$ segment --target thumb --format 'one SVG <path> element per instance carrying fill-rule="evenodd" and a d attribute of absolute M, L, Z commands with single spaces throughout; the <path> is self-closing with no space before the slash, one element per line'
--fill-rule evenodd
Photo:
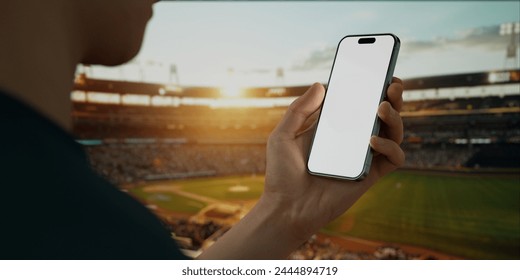
<path fill-rule="evenodd" d="M 310 117 L 313 113 L 319 109 L 322 103 L 325 94 L 325 90 L 323 86 L 319 83 L 315 83 L 301 96 L 294 101 L 288 108 L 284 116 L 279 124 L 275 130 L 278 132 L 285 133 L 295 137 L 296 134 L 304 124 L 308 117 Z"/>

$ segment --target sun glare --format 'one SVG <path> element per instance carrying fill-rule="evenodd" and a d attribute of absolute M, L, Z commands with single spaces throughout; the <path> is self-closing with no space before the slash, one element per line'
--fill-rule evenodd
<path fill-rule="evenodd" d="M 241 88 L 236 85 L 228 85 L 220 90 L 221 95 L 224 97 L 240 97 L 242 91 Z"/>

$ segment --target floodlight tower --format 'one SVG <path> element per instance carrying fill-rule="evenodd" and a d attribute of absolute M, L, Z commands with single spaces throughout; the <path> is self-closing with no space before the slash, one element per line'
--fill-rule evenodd
<path fill-rule="evenodd" d="M 516 69 L 520 67 L 520 63 L 518 60 L 518 54 L 517 50 L 519 45 L 518 43 L 519 39 L 520 27 L 520 22 L 511 22 L 507 23 L 501 24 L 500 29 L 500 35 L 505 36 L 510 35 L 510 41 L 506 49 L 506 56 L 504 62 L 504 68 L 507 68 L 511 63 L 511 67 Z"/>
<path fill-rule="evenodd" d="M 280 67 L 276 69 L 276 83 L 277 87 L 283 88 L 285 86 L 284 75 L 284 69 Z"/>
<path fill-rule="evenodd" d="M 175 64 L 171 64 L 170 67 L 169 81 L 171 85 L 175 80 L 175 85 L 179 85 L 179 78 L 177 66 Z"/>
<path fill-rule="evenodd" d="M 140 61 L 139 60 L 138 65 L 139 77 L 141 82 L 144 82 L 145 80 L 145 67 L 144 62 Z"/>

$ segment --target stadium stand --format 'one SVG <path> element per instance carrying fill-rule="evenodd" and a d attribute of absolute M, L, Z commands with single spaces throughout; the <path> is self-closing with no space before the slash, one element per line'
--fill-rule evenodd
<path fill-rule="evenodd" d="M 239 174 L 262 174 L 265 170 L 265 144 L 270 133 L 283 115 L 286 108 L 292 99 L 282 99 L 303 93 L 306 87 L 291 87 L 283 90 L 284 96 L 270 97 L 269 88 L 245 89 L 245 98 L 265 98 L 258 101 L 273 100 L 271 106 L 211 106 L 219 95 L 217 88 L 195 87 L 161 91 L 170 87 L 162 85 L 113 81 L 93 80 L 83 76 L 76 80 L 76 92 L 84 92 L 73 98 L 73 113 L 74 133 L 81 142 L 89 145 L 87 149 L 94 167 L 116 184 L 128 184 L 148 180 Z M 405 80 L 405 101 L 402 114 L 405 127 L 405 134 L 403 146 L 407 156 L 405 167 L 459 169 L 465 167 L 482 167 L 520 168 L 518 149 L 520 142 L 520 88 L 518 84 L 519 70 L 500 73 L 501 77 L 508 73 L 510 78 L 493 84 L 490 77 L 497 72 L 461 74 L 420 78 Z M 127 92 L 147 97 L 136 104 L 124 104 Z M 172 98 L 166 105 L 153 106 L 153 97 Z M 90 96 L 94 93 L 104 92 L 113 95 L 102 102 Z M 425 98 L 419 99 L 413 97 L 419 95 Z M 509 87 L 502 90 L 496 86 Z"/>
<path fill-rule="evenodd" d="M 87 147 L 87 151 L 94 166 L 100 173 L 117 185 L 133 183 L 143 181 L 173 179 L 192 177 L 217 176 L 244 174 L 263 174 L 265 170 L 265 146 L 256 144 L 236 144 L 232 145 L 214 144 L 196 144 L 158 143 L 154 141 L 150 143 L 116 143 L 92 146 Z"/>
<path fill-rule="evenodd" d="M 76 80 L 76 91 L 72 93 L 73 107 L 72 115 L 74 135 L 85 147 L 94 168 L 115 184 L 127 189 L 149 181 L 232 175 L 262 175 L 265 171 L 266 144 L 270 133 L 283 115 L 289 103 L 306 90 L 306 87 L 289 87 L 282 90 L 269 88 L 244 89 L 242 98 L 251 100 L 245 106 L 232 100 L 231 106 L 216 102 L 220 96 L 219 89 L 198 87 L 184 88 L 162 85 L 88 79 L 84 74 Z M 488 168 L 502 168 L 518 170 L 520 166 L 520 88 L 519 84 L 520 70 L 509 71 L 509 79 L 504 79 L 507 73 L 500 72 L 501 81 L 496 86 L 489 77 L 496 72 L 460 74 L 404 80 L 404 105 L 401 113 L 405 128 L 403 147 L 406 155 L 405 169 L 481 172 Z M 349 251 L 329 239 L 315 236 L 290 255 L 290 259 L 434 259 L 431 255 L 410 254 L 395 246 L 382 246 L 373 251 Z M 193 257 L 227 231 L 232 224 L 200 213 L 205 219 L 176 218 L 163 221 L 181 247 Z M 261 106 L 250 106 L 257 101 Z"/>
<path fill-rule="evenodd" d="M 290 255 L 288 259 L 299 260 L 395 260 L 418 259 L 435 259 L 435 257 L 430 255 L 411 254 L 394 245 L 386 245 L 378 247 L 374 251 L 360 250 L 348 250 L 338 244 L 329 238 L 314 235 Z M 171 231 L 173 237 L 184 251 L 189 254 L 195 254 L 208 247 L 212 243 L 226 232 L 230 227 L 219 224 L 211 221 L 203 223 L 194 222 L 187 219 L 178 219 L 174 221 L 163 221 L 164 226 Z"/>

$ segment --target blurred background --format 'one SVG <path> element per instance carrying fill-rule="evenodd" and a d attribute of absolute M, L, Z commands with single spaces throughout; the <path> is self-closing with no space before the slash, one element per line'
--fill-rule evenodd
<path fill-rule="evenodd" d="M 149 24 L 141 52 L 133 61 L 119 67 L 79 65 L 72 94 L 74 134 L 89 154 L 93 168 L 140 201 L 158 215 L 187 254 L 195 256 L 209 246 L 250 210 L 262 192 L 267 138 L 290 104 L 314 82 L 327 83 L 338 40 L 349 34 L 394 33 L 401 39 L 401 49 L 394 75 L 404 80 L 404 105 L 402 115 L 405 126 L 405 140 L 402 145 L 407 157 L 405 166 L 384 178 L 346 213 L 328 225 L 290 256 L 297 259 L 520 259 L 520 64 L 519 59 L 520 5 L 519 1 L 363 2 L 313 1 L 299 2 L 197 2 L 164 1 L 155 5 L 153 18 Z"/>

